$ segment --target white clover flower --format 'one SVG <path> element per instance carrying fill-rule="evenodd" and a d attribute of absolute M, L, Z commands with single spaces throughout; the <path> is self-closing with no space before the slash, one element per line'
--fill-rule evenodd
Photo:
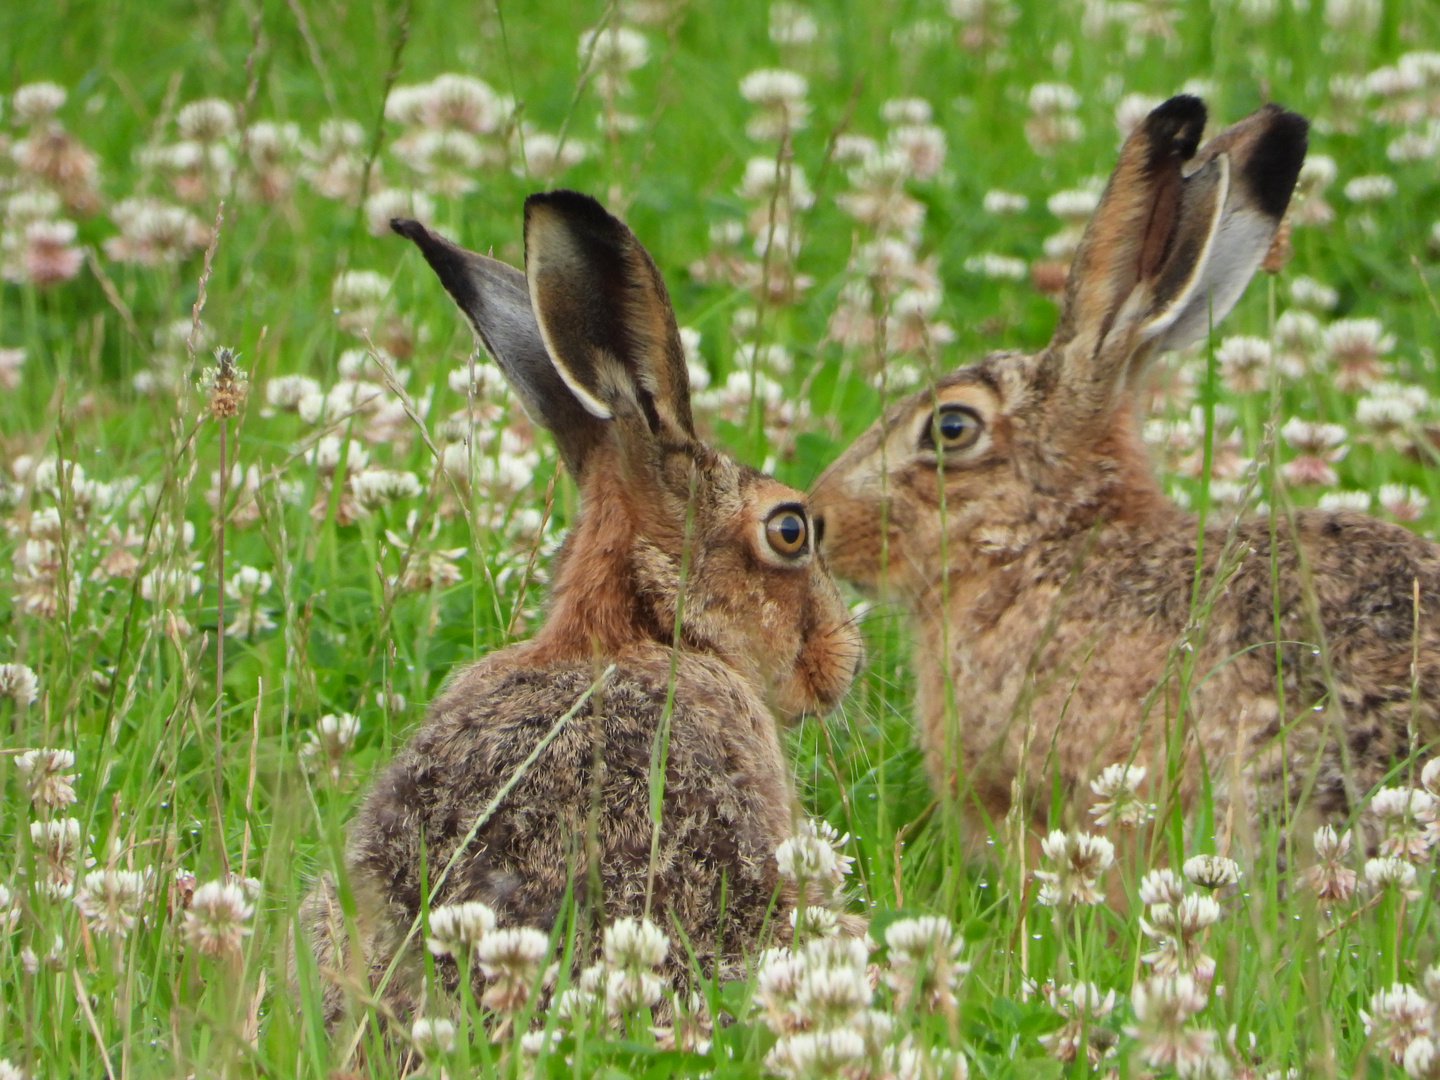
<path fill-rule="evenodd" d="M 1381 855 L 1394 856 L 1416 862 L 1423 861 L 1434 840 L 1432 832 L 1426 825 L 1436 820 L 1437 799 L 1427 791 L 1402 787 L 1386 787 L 1377 791 L 1370 801 L 1368 809 L 1381 823 L 1383 835 L 1380 845 Z M 1381 502 L 1385 505 L 1385 493 L 1382 487 Z"/>
<path fill-rule="evenodd" d="M 378 190 L 366 198 L 364 212 L 371 235 L 383 236 L 389 233 L 391 219 L 409 218 L 428 224 L 433 220 L 435 211 L 433 201 L 424 192 L 395 188 Z"/>
<path fill-rule="evenodd" d="M 368 468 L 350 475 L 350 485 L 358 505 L 364 510 L 372 510 L 396 501 L 417 496 L 424 490 L 417 476 L 407 471 L 373 468 Z"/>
<path fill-rule="evenodd" d="M 1431 1035 L 1432 1003 L 1414 988 L 1403 983 L 1394 983 L 1388 988 L 1377 991 L 1370 998 L 1369 1011 L 1360 1011 L 1366 1034 L 1370 1037 L 1377 1049 L 1387 1054 L 1394 1064 L 1402 1064 L 1407 1047 L 1419 1037 Z"/>
<path fill-rule="evenodd" d="M 368 451 L 357 441 L 349 439 L 348 446 L 337 436 L 323 436 L 306 455 L 306 461 L 314 466 L 321 475 L 332 475 L 339 467 L 343 451 L 348 472 L 363 470 L 368 461 Z"/>
<path fill-rule="evenodd" d="M 1207 994 L 1189 974 L 1155 976 L 1136 984 L 1131 996 L 1137 1023 L 1126 1027 L 1126 1033 L 1140 1040 L 1142 1056 L 1147 1063 L 1160 1068 L 1173 1067 L 1182 1075 L 1192 1075 L 1214 1055 L 1215 1032 L 1186 1026 L 1189 1021 L 1206 1006 Z"/>
<path fill-rule="evenodd" d="M 363 270 L 347 270 L 337 275 L 332 285 L 331 298 L 333 305 L 343 313 L 353 312 L 376 307 L 383 303 L 389 294 L 390 286 L 389 280 L 375 271 Z"/>
<path fill-rule="evenodd" d="M 769 7 L 769 35 L 772 42 L 780 46 L 798 47 L 812 44 L 818 38 L 819 30 L 818 23 L 812 14 L 799 4 L 778 0 Z"/>
<path fill-rule="evenodd" d="M 26 1080 L 26 1075 L 20 1067 L 15 1065 L 7 1058 L 0 1058 L 0 1080 Z"/>
<path fill-rule="evenodd" d="M 452 1021 L 443 1019 L 419 1018 L 413 1022 L 410 1031 L 411 1042 L 424 1058 L 430 1059 L 450 1053 L 454 1049 L 456 1042 L 456 1028 Z"/>
<path fill-rule="evenodd" d="M 14 762 L 21 781 L 33 802 L 51 809 L 60 809 L 77 801 L 73 785 L 76 775 L 68 772 L 75 765 L 75 756 L 72 751 L 60 749 L 34 749 L 18 755 Z"/>
<path fill-rule="evenodd" d="M 1055 869 L 1035 871 L 1033 876 L 1043 884 L 1038 897 L 1040 904 L 1054 906 L 1071 903 L 1098 904 L 1103 898 L 1097 887 L 1100 878 L 1114 861 L 1114 846 L 1106 837 L 1083 833 L 1070 836 L 1056 829 L 1042 841 L 1042 853 Z"/>
<path fill-rule="evenodd" d="M 804 76 L 792 71 L 780 69 L 763 69 L 750 72 L 742 78 L 739 87 L 741 96 L 753 104 L 764 106 L 789 106 L 801 102 L 808 93 L 808 83 Z"/>
<path fill-rule="evenodd" d="M 1370 392 L 1356 403 L 1355 419 L 1363 425 L 1382 434 L 1393 434 L 1401 432 L 1432 404 L 1428 394 L 1422 387 L 1392 383 L 1380 383 L 1371 388 Z"/>
<path fill-rule="evenodd" d="M 1074 112 L 1080 104 L 1080 98 L 1077 92 L 1067 84 L 1059 83 L 1038 83 L 1031 87 L 1028 97 L 1028 104 L 1031 112 L 1038 115 L 1052 115 L 1058 113 Z"/>
<path fill-rule="evenodd" d="M 215 880 L 197 887 L 186 912 L 182 929 L 185 940 L 203 954 L 216 957 L 239 952 L 244 939 L 254 931 L 246 924 L 255 911 L 248 899 L 243 883 Z"/>
<path fill-rule="evenodd" d="M 648 919 L 638 919 L 626 917 L 617 920 L 605 928 L 603 939 L 603 953 L 606 963 L 615 968 L 654 968 L 663 963 L 669 949 L 669 939 L 661 929 Z"/>
<path fill-rule="evenodd" d="M 542 967 L 552 952 L 548 935 L 534 927 L 514 927 L 493 930 L 482 935 L 473 954 L 489 983 L 482 996 L 482 1004 L 501 1013 L 510 1013 L 524 1007 L 529 1001 L 532 989 L 540 978 Z"/>
<path fill-rule="evenodd" d="M 1298 276 L 1290 282 L 1289 291 L 1292 302 L 1300 307 L 1326 311 L 1334 310 L 1339 301 L 1339 294 L 1335 289 L 1307 276 Z"/>
<path fill-rule="evenodd" d="M 799 164 L 792 164 L 781 167 L 773 157 L 753 157 L 747 161 L 737 193 L 743 198 L 757 202 L 767 203 L 779 193 L 787 197 L 796 210 L 807 210 L 813 203 L 814 197 L 809 187 L 805 172 Z"/>
<path fill-rule="evenodd" d="M 211 98 L 193 101 L 181 108 L 176 117 L 177 128 L 182 138 L 203 144 L 214 143 L 226 138 L 236 131 L 236 114 L 232 105 L 222 99 Z"/>
<path fill-rule="evenodd" d="M 1144 766 L 1115 763 L 1105 768 L 1097 778 L 1090 783 L 1091 790 L 1098 798 L 1090 812 L 1100 827 L 1108 827 L 1111 823 L 1126 827 L 1133 827 L 1142 824 L 1153 816 L 1154 808 L 1139 797 L 1138 789 L 1148 772 Z"/>
<path fill-rule="evenodd" d="M 75 903 L 97 932 L 123 936 L 133 930 L 150 874 L 119 869 L 108 869 L 86 874 L 75 892 Z"/>
<path fill-rule="evenodd" d="M 522 139 L 517 136 L 513 141 L 513 148 L 516 153 L 517 165 L 514 171 L 537 177 L 551 177 L 563 172 L 585 160 L 591 152 L 590 144 L 580 139 L 568 138 L 562 143 L 557 135 L 539 131 L 526 130 Z M 523 159 L 523 170 L 519 165 Z"/>
<path fill-rule="evenodd" d="M 1440 756 L 1432 758 L 1423 768 L 1421 774 L 1421 782 L 1426 791 L 1440 800 Z"/>
<path fill-rule="evenodd" d="M 1194 885 L 1212 890 L 1224 886 L 1237 884 L 1240 876 L 1240 866 L 1233 860 L 1219 855 L 1201 854 L 1186 860 L 1182 868 L 1185 877 Z"/>
<path fill-rule="evenodd" d="M 861 1010 L 869 1006 L 873 993 L 864 968 L 841 966 L 803 970 L 795 991 L 795 1007 L 811 1026 L 823 1028 L 837 1027 L 848 1022 Z"/>
<path fill-rule="evenodd" d="M 1346 511 L 1369 512 L 1373 496 L 1367 491 L 1358 490 L 1324 492 L 1316 503 L 1319 509 L 1327 511 Z"/>
<path fill-rule="evenodd" d="M 969 970 L 970 965 L 959 960 L 964 938 L 954 934 L 950 921 L 940 916 L 924 916 L 898 920 L 886 928 L 885 939 L 890 959 L 885 979 L 897 996 L 897 1008 L 902 1009 L 913 1004 L 927 1011 L 951 1009 L 955 1003 L 954 989 Z"/>
<path fill-rule="evenodd" d="M 1415 867 L 1410 863 L 1396 856 L 1383 856 L 1367 860 L 1364 867 L 1364 873 L 1367 883 L 1374 889 L 1394 888 L 1408 898 L 1418 898 L 1419 893 L 1415 888 L 1417 876 Z"/>
<path fill-rule="evenodd" d="M 496 914 L 490 906 L 478 901 L 469 901 L 456 904 L 443 905 L 431 909 L 429 917 L 430 936 L 426 943 L 430 953 L 439 956 L 458 956 L 471 953 L 496 926 Z"/>
<path fill-rule="evenodd" d="M 55 899 L 63 899 L 71 895 L 80 860 L 82 838 L 80 822 L 75 817 L 30 822 L 31 841 L 43 871 L 41 886 L 45 893 Z M 85 865 L 93 865 L 93 859 L 86 859 Z"/>
<path fill-rule="evenodd" d="M 1130 93 L 1123 96 L 1117 104 L 1114 113 L 1116 128 L 1122 141 L 1130 135 L 1163 100 L 1154 96 L 1141 93 Z"/>
<path fill-rule="evenodd" d="M 1147 873 L 1142 879 L 1139 889 L 1139 897 L 1142 903 L 1147 905 L 1168 904 L 1177 904 L 1184 897 L 1184 883 L 1174 871 L 1167 868 L 1158 868 Z"/>
<path fill-rule="evenodd" d="M 1431 1036 L 1422 1034 L 1413 1039 L 1405 1049 L 1402 1059 L 1402 1065 L 1407 1076 L 1416 1080 L 1432 1080 L 1437 1074 L 1436 1070 L 1440 1063 L 1440 1052 Z"/>
<path fill-rule="evenodd" d="M 1387 200 L 1395 196 L 1398 191 L 1398 187 L 1394 179 L 1387 175 L 1378 174 L 1357 177 L 1349 181 L 1344 188 L 1344 193 L 1349 200 L 1356 203 L 1369 203 Z"/>
<path fill-rule="evenodd" d="M 271 573 L 249 566 L 241 566 L 231 577 L 228 584 L 232 593 L 243 598 L 253 598 L 268 591 L 274 582 Z"/>
<path fill-rule="evenodd" d="M 986 193 L 982 200 L 982 207 L 988 213 L 1000 216 L 1021 213 L 1028 209 L 1029 201 L 1026 196 L 997 189 L 992 189 Z"/>
<path fill-rule="evenodd" d="M 38 679 L 34 670 L 24 664 L 8 663 L 0 665 L 0 697 L 9 697 L 18 704 L 32 704 L 38 696 Z"/>
<path fill-rule="evenodd" d="M 799 882 L 828 879 L 836 870 L 835 852 L 828 844 L 813 837 L 795 836 L 782 842 L 776 849 L 776 859 L 780 875 L 788 880 Z"/>
<path fill-rule="evenodd" d="M 1416 521 L 1428 505 L 1428 497 L 1416 487 L 1400 484 L 1383 484 L 1379 490 L 1378 501 L 1383 508 L 1395 518 L 1402 521 Z"/>
<path fill-rule="evenodd" d="M 302 400 L 308 397 L 317 396 L 321 393 L 320 383 L 305 375 L 293 374 L 273 378 L 268 381 L 266 387 L 266 398 L 269 405 L 274 408 L 287 411 L 296 410 Z"/>
<path fill-rule="evenodd" d="M 11 99 L 11 104 L 17 119 L 26 124 L 37 124 L 50 120 L 66 102 L 67 92 L 63 87 L 51 82 L 38 82 L 23 85 L 16 89 Z"/>
<path fill-rule="evenodd" d="M 1029 272 L 1028 264 L 1023 259 L 994 253 L 983 253 L 978 255 L 967 257 L 963 264 L 965 270 L 991 280 L 1002 280 L 1021 281 L 1025 280 Z"/>
<path fill-rule="evenodd" d="M 792 938 L 797 941 L 806 936 L 828 936 L 838 933 L 840 928 L 839 917 L 836 912 L 826 907 L 806 906 L 803 910 L 803 918 L 801 908 L 792 908 L 789 914 L 789 922 L 792 929 Z"/>
<path fill-rule="evenodd" d="M 18 921 L 20 916 L 19 905 L 15 896 L 8 887 L 0 883 L 0 932 L 13 928 Z"/>
<path fill-rule="evenodd" d="M 1098 206 L 1101 192 L 1086 188 L 1060 191 L 1047 198 L 1047 207 L 1053 215 L 1071 225 L 1082 225 L 1089 220 Z"/>
<path fill-rule="evenodd" d="M 1265 387 L 1272 362 L 1272 352 L 1270 342 L 1263 338 L 1242 335 L 1224 338 L 1216 351 L 1216 361 L 1227 387 L 1238 393 L 1255 392 Z"/>
<path fill-rule="evenodd" d="M 1065 1018 L 1065 1023 L 1059 1030 L 1039 1037 L 1039 1041 L 1047 1047 L 1052 1056 L 1063 1062 L 1073 1062 L 1077 1057 L 1084 1042 L 1089 1038 L 1092 1054 L 1096 1048 L 1093 1040 L 1096 1030 L 1113 1009 L 1116 998 L 1114 989 L 1103 993 L 1095 984 L 1082 981 L 1057 988 L 1052 984 L 1043 984 L 1039 990 L 1049 1005 Z"/>
<path fill-rule="evenodd" d="M 844 1069 L 861 1061 L 866 1055 L 865 1038 L 858 1032 L 847 1027 L 835 1030 L 802 1032 L 781 1038 L 765 1057 L 765 1067 L 785 1078 L 841 1076 Z"/>
<path fill-rule="evenodd" d="M 1317 857 L 1320 861 L 1314 866 L 1307 869 L 1305 876 L 1307 882 L 1320 899 L 1347 900 L 1354 892 L 1358 878 L 1357 873 L 1343 864 L 1348 854 L 1351 840 L 1348 832 L 1338 834 L 1332 826 L 1327 825 L 1315 830 L 1313 841 Z"/>
<path fill-rule="evenodd" d="M 432 128 L 451 128 L 478 135 L 489 134 L 497 130 L 510 109 L 488 84 L 478 78 L 454 73 L 445 73 L 438 76 L 427 86 L 422 88 L 417 102 L 423 124 Z M 414 104 L 402 99 L 404 105 L 414 109 Z"/>

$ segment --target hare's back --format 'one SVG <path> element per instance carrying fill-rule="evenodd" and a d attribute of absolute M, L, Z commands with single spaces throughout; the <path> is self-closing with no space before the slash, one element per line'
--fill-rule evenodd
<path fill-rule="evenodd" d="M 667 713 L 667 665 L 625 664 L 599 684 L 591 665 L 509 666 L 500 654 L 464 673 L 435 701 L 428 719 L 375 784 L 355 825 L 350 868 L 379 887 L 396 917 L 413 921 L 420 908 L 422 849 L 427 882 L 445 881 L 431 896 L 431 905 L 478 899 L 494 907 L 503 923 L 551 927 L 569 891 L 587 902 L 598 878 L 604 915 L 638 914 L 643 907 L 651 856 L 650 790 L 652 753 Z M 788 804 L 774 805 L 786 790 L 783 780 L 738 758 L 722 725 L 715 721 L 727 712 L 724 681 L 694 689 L 681 679 L 671 705 L 656 899 L 702 940 L 715 936 L 705 921 L 722 890 L 755 894 L 745 908 L 768 902 L 775 880 L 765 861 L 788 827 Z"/>

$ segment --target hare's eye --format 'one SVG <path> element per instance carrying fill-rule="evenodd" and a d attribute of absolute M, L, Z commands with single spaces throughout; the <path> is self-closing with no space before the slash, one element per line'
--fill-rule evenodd
<path fill-rule="evenodd" d="M 808 549 L 808 526 L 801 507 L 788 504 L 773 511 L 767 520 L 765 531 L 767 541 L 773 550 L 782 556 L 791 557 L 803 554 Z"/>
<path fill-rule="evenodd" d="M 979 439 L 985 425 L 979 414 L 967 406 L 952 404 L 946 404 L 937 409 L 934 421 L 934 439 L 936 446 L 946 451 L 955 451 L 967 449 L 974 445 Z"/>

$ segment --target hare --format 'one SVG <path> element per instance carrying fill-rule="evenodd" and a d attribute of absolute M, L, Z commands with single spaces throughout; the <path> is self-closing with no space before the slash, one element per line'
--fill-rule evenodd
<path fill-rule="evenodd" d="M 581 495 L 581 512 L 557 556 L 547 620 L 532 639 L 491 654 L 451 677 L 416 733 L 375 781 L 349 829 L 344 869 L 357 914 L 347 925 L 335 881 L 321 880 L 302 913 L 327 987 L 327 1023 L 343 1017 L 347 996 L 380 994 L 382 1016 L 411 1017 L 421 1002 L 424 928 L 413 933 L 423 907 L 481 900 L 505 923 L 552 928 L 574 898 L 582 919 L 577 965 L 594 953 L 597 923 L 646 913 L 672 937 L 671 975 L 684 971 L 688 954 L 715 976 L 733 975 L 773 921 L 778 879 L 774 849 L 790 835 L 796 800 L 776 721 L 828 709 L 846 692 L 863 651 L 844 601 L 816 551 L 804 495 L 700 442 L 692 424 L 687 370 L 669 298 L 654 262 L 629 229 L 586 195 L 556 190 L 525 201 L 525 272 L 458 247 L 414 221 L 394 220 L 393 230 L 415 242 L 499 365 L 532 419 L 550 430 Z M 652 835 L 651 778 L 657 762 L 663 785 L 658 839 Z M 448 958 L 437 973 L 452 991 L 460 974 Z"/>
<path fill-rule="evenodd" d="M 1351 512 L 1293 511 L 1207 524 L 1205 529 L 1161 492 L 1136 429 L 1132 394 L 1151 356 L 1200 338 L 1231 309 L 1270 247 L 1288 205 L 1307 146 L 1307 120 L 1270 104 L 1198 148 L 1207 113 L 1199 98 L 1178 95 L 1158 106 L 1129 137 L 1074 259 L 1056 332 L 1042 352 L 996 352 L 894 405 L 825 471 L 812 490 L 813 521 L 833 573 L 907 606 L 913 622 L 920 740 L 934 785 L 989 815 L 1005 815 L 1018 793 L 1024 819 L 1079 827 L 1094 800 L 1087 783 L 1112 762 L 1147 766 L 1154 793 L 1189 808 L 1205 786 L 1235 828 L 1259 813 L 1304 803 L 1311 814 L 1338 816 L 1384 779 L 1396 759 L 1424 753 L 1440 732 L 1440 549 L 1403 528 Z"/>

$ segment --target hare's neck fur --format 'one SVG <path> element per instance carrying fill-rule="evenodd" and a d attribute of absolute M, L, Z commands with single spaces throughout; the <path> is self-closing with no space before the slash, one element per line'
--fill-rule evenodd
<path fill-rule="evenodd" d="M 547 662 L 615 655 L 627 646 L 656 638 L 659 628 L 653 612 L 645 610 L 637 595 L 633 559 L 637 538 L 637 514 L 633 502 L 646 494 L 630 489 L 606 461 L 595 461 L 587 468 L 582 490 L 583 511 L 576 526 L 566 541 L 553 584 L 548 619 L 532 641 L 538 657 Z"/>

